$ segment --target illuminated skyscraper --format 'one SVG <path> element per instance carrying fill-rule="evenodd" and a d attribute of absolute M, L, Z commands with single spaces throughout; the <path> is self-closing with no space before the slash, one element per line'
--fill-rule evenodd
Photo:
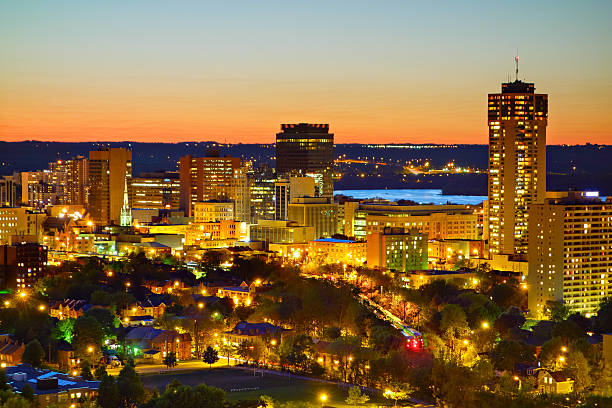
<path fill-rule="evenodd" d="M 334 136 L 329 130 L 329 124 L 315 124 L 301 123 L 299 124 L 283 124 L 281 128 L 282 132 L 276 134 L 276 164 L 277 176 L 285 178 L 292 176 L 309 176 L 315 179 L 317 196 L 333 196 L 333 181 L 332 176 L 334 160 L 333 156 Z"/>
<path fill-rule="evenodd" d="M 528 211 L 531 204 L 543 202 L 546 192 L 546 131 L 548 111 L 548 96 L 544 94 L 536 94 L 534 84 L 519 81 L 517 68 L 517 79 L 513 82 L 503 83 L 501 93 L 488 94 L 489 159 L 488 197 L 489 217 L 488 227 L 489 249 L 491 254 L 526 254 L 528 242 Z"/>
<path fill-rule="evenodd" d="M 98 225 L 119 224 L 120 220 L 121 211 L 124 206 L 124 199 L 126 183 L 128 190 L 131 184 L 132 168 L 132 152 L 122 148 L 110 148 L 107 149 L 89 152 L 89 189 L 88 208 L 94 220 Z"/>
<path fill-rule="evenodd" d="M 234 213 L 237 221 L 250 221 L 250 196 L 249 181 L 247 175 L 249 168 L 240 158 L 228 157 L 219 157 L 218 152 L 206 157 L 193 157 L 189 155 L 182 157 L 179 162 L 180 182 L 180 207 L 187 216 L 194 216 L 194 204 L 199 201 L 220 200 L 228 200 L 233 202 L 235 207 Z"/>

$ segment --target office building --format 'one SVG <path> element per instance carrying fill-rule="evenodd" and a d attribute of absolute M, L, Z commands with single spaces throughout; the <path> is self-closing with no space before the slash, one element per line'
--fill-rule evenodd
<path fill-rule="evenodd" d="M 0 180 L 0 207 L 10 207 L 17 206 L 19 202 L 19 186 L 13 176 L 3 176 Z"/>
<path fill-rule="evenodd" d="M 253 169 L 253 176 L 250 185 L 251 222 L 255 223 L 261 219 L 266 219 L 270 220 L 275 218 L 275 189 L 274 185 L 275 181 L 275 177 L 273 169 L 267 166 L 262 166 Z"/>
<path fill-rule="evenodd" d="M 276 164 L 277 176 L 285 178 L 292 176 L 312 176 L 316 182 L 316 195 L 333 197 L 333 169 L 334 159 L 333 155 L 334 141 L 334 135 L 329 132 L 329 124 L 316 124 L 301 123 L 297 124 L 281 124 L 281 132 L 276 134 Z"/>
<path fill-rule="evenodd" d="M 192 223 L 187 228 L 185 234 L 185 246 L 198 246 L 202 248 L 216 248 L 234 246 L 236 241 L 245 241 L 248 237 L 248 228 L 246 223 L 232 220 L 219 220 L 221 221 Z"/>
<path fill-rule="evenodd" d="M 31 288 L 38 279 L 42 277 L 47 260 L 47 247 L 34 242 L 17 242 L 10 245 L 0 245 L 0 284 L 3 289 L 14 289 L 21 290 Z"/>
<path fill-rule="evenodd" d="M 230 201 L 234 202 L 234 212 L 236 220 L 249 222 L 250 218 L 250 194 L 249 181 L 247 175 L 249 168 L 248 164 L 243 162 L 240 158 L 228 157 L 221 157 L 215 151 L 207 157 L 193 157 L 189 155 L 181 158 L 179 164 L 181 194 L 180 195 L 180 209 L 184 211 L 187 216 L 194 216 L 194 203 L 213 200 Z"/>
<path fill-rule="evenodd" d="M 478 217 L 473 207 L 468 205 L 427 205 L 407 206 L 392 204 L 361 204 L 354 212 L 354 218 L 352 224 L 353 231 L 355 238 L 365 240 L 370 233 L 380 232 L 387 227 L 403 228 L 407 230 L 415 228 L 420 232 L 428 235 L 429 239 L 464 239 L 475 240 L 479 238 Z"/>
<path fill-rule="evenodd" d="M 88 208 L 93 219 L 97 225 L 120 224 L 121 211 L 124 206 L 124 196 L 126 185 L 128 189 L 128 198 L 132 174 L 132 152 L 123 148 L 110 148 L 89 152 L 89 185 Z"/>
<path fill-rule="evenodd" d="M 250 226 L 250 241 L 262 241 L 267 245 L 271 243 L 306 243 L 313 240 L 315 236 L 314 227 L 301 225 L 294 221 L 278 220 L 261 220 L 256 224 Z"/>
<path fill-rule="evenodd" d="M 413 229 L 406 231 L 402 228 L 385 227 L 382 231 L 370 234 L 367 238 L 367 265 L 371 268 L 383 268 L 389 270 L 400 272 L 416 270 L 425 270 L 428 268 L 427 245 L 428 245 L 427 234 L 419 233 L 417 229 Z"/>
<path fill-rule="evenodd" d="M 315 179 L 311 177 L 290 177 L 286 179 L 277 180 L 274 184 L 275 194 L 274 200 L 275 206 L 275 219 L 280 220 L 286 220 L 288 216 L 288 208 L 293 199 L 300 197 L 315 197 Z"/>
<path fill-rule="evenodd" d="M 132 178 L 131 189 L 131 205 L 133 209 L 150 209 L 179 210 L 180 186 L 179 174 L 176 172 L 156 172 L 154 173 L 142 173 L 137 177 Z"/>
<path fill-rule="evenodd" d="M 612 295 L 612 201 L 602 202 L 594 193 L 576 192 L 567 193 L 551 193 L 545 203 L 532 205 L 530 211 L 529 234 L 529 245 L 528 302 L 531 313 L 539 317 L 546 314 L 546 305 L 548 301 L 561 301 L 573 311 L 588 315 L 597 312 L 602 301 Z"/>
<path fill-rule="evenodd" d="M 315 238 L 329 238 L 336 234 L 337 230 L 337 220 L 338 204 L 332 202 L 330 197 L 296 197 L 288 206 L 288 219 L 296 222 L 300 225 L 314 227 Z"/>
<path fill-rule="evenodd" d="M 220 201 L 214 200 L 212 201 L 198 202 L 194 204 L 194 223 L 200 223 L 215 222 L 225 220 L 235 220 L 234 211 L 234 203 L 229 201 Z"/>
<path fill-rule="evenodd" d="M 548 111 L 548 98 L 546 94 L 536 94 L 534 84 L 519 81 L 517 68 L 517 79 L 513 82 L 503 83 L 501 93 L 488 94 L 489 160 L 488 199 L 488 228 L 489 250 L 491 254 L 510 254 L 519 255 L 526 254 L 528 246 L 528 221 L 530 205 L 543 202 L 546 192 L 546 131 Z"/>
<path fill-rule="evenodd" d="M 31 237 L 38 242 L 42 242 L 43 232 L 43 224 L 48 216 L 44 213 L 27 207 L 0 207 L 0 244 L 4 244 L 11 243 L 13 239 L 18 240 L 26 236 Z"/>

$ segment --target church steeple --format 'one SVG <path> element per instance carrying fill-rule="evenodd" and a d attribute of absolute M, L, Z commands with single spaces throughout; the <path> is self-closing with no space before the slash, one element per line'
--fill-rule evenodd
<path fill-rule="evenodd" d="M 122 208 L 120 214 L 120 226 L 132 226 L 132 216 L 131 209 L 129 205 L 129 201 L 127 183 L 127 178 L 126 176 L 124 187 L 124 199 Z"/>

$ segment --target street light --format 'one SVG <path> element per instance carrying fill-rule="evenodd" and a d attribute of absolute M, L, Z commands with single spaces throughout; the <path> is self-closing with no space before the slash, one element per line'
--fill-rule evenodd
<path fill-rule="evenodd" d="M 323 393 L 323 394 L 320 395 L 321 404 L 323 405 L 327 399 L 327 395 Z"/>
<path fill-rule="evenodd" d="M 487 321 L 483 321 L 482 324 L 482 328 L 484 329 L 488 329 L 489 327 L 489 323 Z"/>
<path fill-rule="evenodd" d="M 274 339 L 272 339 L 270 343 L 273 347 L 274 346 L 277 344 L 277 341 Z"/>

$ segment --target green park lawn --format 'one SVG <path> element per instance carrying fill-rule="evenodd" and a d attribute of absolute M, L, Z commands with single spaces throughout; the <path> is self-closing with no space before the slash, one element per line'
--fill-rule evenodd
<path fill-rule="evenodd" d="M 321 383 L 314 381 L 289 378 L 272 374 L 264 374 L 263 379 L 260 375 L 254 376 L 252 372 L 238 369 L 222 367 L 212 369 L 188 371 L 174 373 L 142 375 L 142 380 L 147 388 L 156 387 L 161 392 L 174 378 L 186 385 L 196 385 L 201 383 L 225 389 L 227 401 L 252 400 L 257 399 L 262 395 L 267 395 L 278 401 L 303 401 L 321 405 L 321 395 L 326 394 L 327 398 L 324 405 L 343 408 L 348 406 L 344 401 L 347 395 L 348 389 L 331 384 Z M 387 400 L 379 396 L 375 396 L 370 403 L 362 405 L 368 407 L 390 404 Z M 243 391 L 230 391 L 233 389 L 248 389 Z"/>

